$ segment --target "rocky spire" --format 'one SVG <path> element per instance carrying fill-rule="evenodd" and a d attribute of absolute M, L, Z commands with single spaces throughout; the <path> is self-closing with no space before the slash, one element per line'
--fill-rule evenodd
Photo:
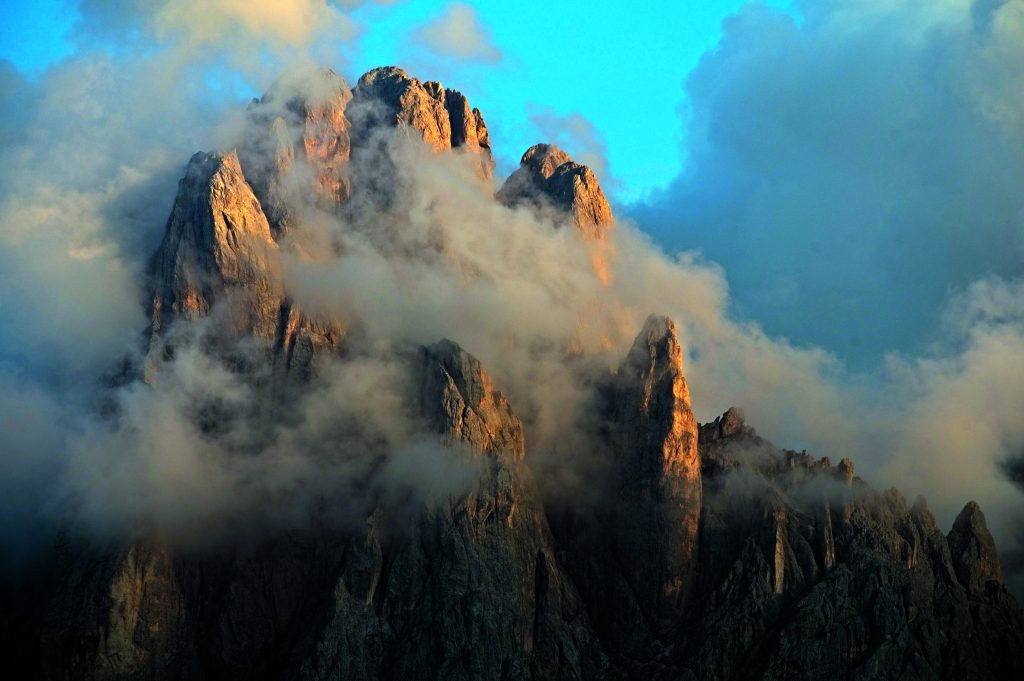
<path fill-rule="evenodd" d="M 195 319 L 207 315 L 215 303 L 229 296 L 233 299 L 224 327 L 234 333 L 273 337 L 283 290 L 279 275 L 278 253 L 268 222 L 255 195 L 246 181 L 235 153 L 223 154 L 199 152 L 192 157 L 181 180 L 163 240 L 152 261 L 153 289 L 151 308 L 152 330 L 157 334 L 176 318 Z"/>
<path fill-rule="evenodd" d="M 702 497 L 697 425 L 692 409 L 689 391 L 682 370 L 682 355 L 674 324 L 667 317 L 650 316 L 618 371 L 611 416 L 613 421 L 614 481 L 619 491 L 615 504 L 615 551 L 635 594 L 650 620 L 675 620 L 683 608 L 692 582 Z"/>
<path fill-rule="evenodd" d="M 355 98 L 361 107 L 353 116 L 358 119 L 361 128 L 371 128 L 380 125 L 403 125 L 419 134 L 425 143 L 437 151 L 461 149 L 477 155 L 478 171 L 482 177 L 490 178 L 494 165 L 487 128 L 479 110 L 471 108 L 466 97 L 456 90 L 446 89 L 437 81 L 422 82 L 399 68 L 391 66 L 372 69 L 359 79 L 355 92 Z"/>
<path fill-rule="evenodd" d="M 347 201 L 351 193 L 351 184 L 346 169 L 351 153 L 351 125 L 346 115 L 346 108 L 353 95 L 344 79 L 331 69 L 317 69 L 284 77 L 275 82 L 261 99 L 254 101 L 249 110 L 249 124 L 239 150 L 243 167 L 266 212 L 275 235 L 279 239 L 293 225 L 295 205 L 307 200 L 315 201 L 329 209 Z M 296 159 L 302 160 L 301 168 L 296 166 Z"/>
<path fill-rule="evenodd" d="M 582 236 L 589 241 L 602 241 L 606 238 L 614 220 L 611 209 L 602 191 L 596 176 L 590 168 L 575 162 L 566 152 L 551 144 L 536 144 L 522 155 L 520 167 L 506 181 L 498 193 L 498 198 L 507 205 L 530 203 L 541 206 L 548 205 L 570 214 Z"/>
<path fill-rule="evenodd" d="M 421 402 L 426 416 L 448 441 L 469 444 L 481 451 L 510 456 L 514 460 L 522 460 L 525 446 L 522 424 L 513 414 L 507 399 L 493 388 L 490 377 L 477 359 L 449 340 L 445 340 L 421 349 Z"/>
<path fill-rule="evenodd" d="M 303 662 L 314 671 L 299 678 L 464 679 L 600 679 L 607 661 L 594 636 L 587 630 L 578 595 L 559 565 L 535 483 L 523 460 L 523 429 L 507 401 L 497 390 L 479 361 L 453 342 L 445 340 L 421 349 L 413 360 L 419 411 L 442 442 L 459 447 L 468 457 L 467 468 L 474 478 L 466 492 L 399 514 L 386 545 L 369 556 L 349 556 L 335 588 L 327 595 L 329 620 L 313 636 L 317 652 Z M 348 577 L 352 564 L 381 577 L 380 588 L 365 589 Z M 385 523 L 392 509 L 378 512 Z"/>
<path fill-rule="evenodd" d="M 957 517 L 947 538 L 957 578 L 965 588 L 971 591 L 983 590 L 988 581 L 1002 582 L 1002 573 L 994 541 L 987 527 L 985 516 L 976 502 L 970 501 Z"/>

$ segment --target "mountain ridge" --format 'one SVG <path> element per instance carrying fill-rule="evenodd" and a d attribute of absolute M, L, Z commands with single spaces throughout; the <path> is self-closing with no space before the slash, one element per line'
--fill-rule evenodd
<path fill-rule="evenodd" d="M 650 315 L 617 366 L 591 376 L 593 415 L 585 434 L 607 476 L 592 482 L 597 492 L 578 506 L 550 497 L 535 477 L 524 423 L 482 362 L 453 341 L 372 349 L 393 365 L 397 408 L 419 436 L 429 439 L 447 485 L 439 496 L 397 501 L 373 488 L 372 475 L 388 466 L 390 434 L 369 432 L 367 449 L 338 455 L 365 459 L 367 482 L 341 522 L 319 507 L 306 524 L 198 548 L 179 546 L 143 531 L 104 541 L 67 530 L 47 567 L 14 594 L 2 624 L 12 668 L 31 677 L 89 679 L 755 679 L 852 678 L 875 679 L 1011 679 L 1024 665 L 1024 613 L 1005 587 L 994 542 L 978 505 L 969 502 L 945 535 L 921 499 L 910 506 L 897 491 L 874 492 L 846 458 L 839 464 L 778 448 L 757 435 L 737 408 L 702 426 L 694 416 L 679 335 L 673 319 Z M 271 401 L 261 420 L 290 419 L 293 396 L 311 389 L 325 372 L 360 358 L 360 321 L 308 312 L 290 289 L 284 262 L 302 252 L 310 207 L 341 216 L 370 204 L 385 223 L 393 198 L 396 159 L 385 153 L 393 138 L 414 139 L 435 154 L 457 153 L 487 182 L 494 168 L 487 125 L 463 94 L 386 66 L 366 73 L 353 90 L 330 69 L 277 85 L 251 106 L 244 142 L 236 152 L 198 152 L 188 163 L 151 268 L 150 327 L 145 382 L 153 381 L 190 342 L 194 325 L 212 328 L 209 352 Z M 575 235 L 593 256 L 591 274 L 606 285 L 615 275 L 613 214 L 593 172 L 553 145 L 533 146 L 493 199 L 515 210 L 532 211 Z M 225 415 L 231 407 L 217 404 L 208 414 Z M 362 433 L 372 423 L 341 424 Z M 443 469 L 441 449 L 457 461 Z M 215 422 L 204 436 L 219 437 Z"/>

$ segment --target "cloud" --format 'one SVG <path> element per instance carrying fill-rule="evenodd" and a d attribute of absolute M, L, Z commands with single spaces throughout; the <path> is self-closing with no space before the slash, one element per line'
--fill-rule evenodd
<path fill-rule="evenodd" d="M 772 333 L 831 349 L 857 368 L 871 368 L 890 350 L 921 352 L 939 329 L 941 309 L 950 294 L 989 274 L 1011 279 L 1024 274 L 1024 205 L 1019 190 L 1024 183 L 1024 98 L 1018 65 L 1024 62 L 1024 10 L 1020 2 L 828 2 L 809 0 L 796 4 L 800 18 L 754 3 L 724 22 L 722 41 L 686 79 L 685 146 L 686 171 L 665 191 L 632 214 L 670 248 L 697 249 L 726 268 L 739 313 L 763 322 Z"/>
<path fill-rule="evenodd" d="M 1023 329 L 1020 278 L 995 275 L 942 279 L 934 342 L 926 351 L 893 354 L 881 373 L 850 374 L 835 354 L 817 345 L 791 342 L 736 314 L 734 294 L 745 309 L 742 268 L 782 262 L 786 281 L 769 287 L 776 298 L 802 295 L 808 278 L 844 264 L 830 244 L 818 267 L 805 268 L 785 249 L 787 236 L 761 242 L 757 260 L 742 241 L 726 243 L 716 264 L 711 228 L 699 238 L 708 248 L 666 253 L 628 219 L 617 224 L 613 282 L 606 286 L 592 273 L 588 250 L 571 228 L 525 210 L 500 206 L 463 156 L 434 154 L 402 135 L 385 135 L 358 173 L 382 172 L 375 185 L 395 189 L 388 202 L 355 200 L 341 217 L 309 207 L 297 236 L 325 244 L 315 259 L 286 257 L 288 290 L 305 309 L 359 320 L 346 361 L 325 367 L 319 379 L 281 415 L 258 387 L 267 376 L 242 374 L 203 345 L 203 324 L 182 332 L 196 336 L 160 367 L 157 381 L 105 388 L 102 380 L 123 356 L 142 353 L 144 266 L 159 242 L 185 161 L 198 149 L 230 148 L 237 140 L 244 103 L 210 85 L 210 56 L 184 37 L 167 51 L 83 54 L 47 71 L 34 85 L 6 74 L 25 95 L 26 109 L 3 111 L 0 186 L 0 426 L 0 468 L 15 472 L 0 482 L 7 534 L 25 538 L 42 515 L 55 523 L 72 517 L 103 533 L 145 526 L 171 537 L 199 535 L 274 511 L 276 522 L 299 523 L 314 500 L 333 499 L 343 515 L 357 515 L 369 493 L 403 499 L 450 493 L 472 476 L 433 441 L 408 409 L 410 380 L 402 356 L 417 345 L 449 337 L 480 358 L 527 426 L 528 458 L 551 498 L 577 499 L 594 485 L 593 382 L 619 363 L 648 313 L 665 313 L 677 321 L 697 417 L 706 422 L 732 404 L 742 405 L 751 424 L 778 444 L 836 458 L 851 456 L 870 481 L 925 493 L 946 524 L 969 497 L 981 501 L 1001 542 L 1012 534 L 1018 501 L 997 466 L 1021 447 Z M 740 199 L 753 195 L 784 212 L 845 220 L 835 183 L 855 176 L 856 195 L 870 207 L 896 169 L 873 181 L 874 154 L 892 160 L 870 106 L 847 95 L 852 114 L 823 105 L 798 119 L 816 141 L 802 157 L 782 133 L 786 97 L 757 88 L 757 98 L 731 86 L 773 77 L 755 40 L 750 64 L 743 60 L 737 36 L 765 36 L 790 50 L 802 31 L 825 31 L 814 49 L 868 40 L 860 22 L 840 32 L 837 15 L 806 5 L 807 29 L 765 9 L 749 10 L 728 28 L 722 49 L 708 57 L 692 81 L 716 94 L 694 116 L 705 131 L 701 171 L 724 181 L 691 180 L 702 206 L 679 211 L 686 218 L 757 213 Z M 984 141 L 1013 121 L 1013 95 L 991 74 L 975 85 L 986 93 Z M 951 184 L 933 188 L 916 175 L 926 169 L 914 154 L 912 201 L 890 191 L 885 195 L 907 210 L 943 198 Z M 975 29 L 989 50 L 995 33 L 1010 31 L 1013 17 L 1002 5 Z M 829 116 L 845 120 L 862 145 L 842 144 L 835 157 L 824 152 L 838 125 Z M 972 108 L 940 127 L 957 149 L 966 143 L 953 122 L 982 120 Z M 974 161 L 986 179 L 1013 150 L 979 146 L 995 156 Z M 796 97 L 806 85 L 797 66 L 775 59 L 776 68 L 797 81 L 785 92 Z M 771 125 L 750 129 L 752 105 L 765 97 Z M 926 43 L 941 56 L 951 47 L 931 44 L 932 29 L 917 31 L 901 50 Z M 852 257 L 862 273 L 891 271 L 888 260 Z M 835 311 L 814 317 L 805 324 L 860 323 Z M 980 204 L 971 208 L 979 219 L 1011 213 Z M 896 114 L 910 106 L 895 85 L 889 89 Z M 872 18 L 884 28 L 892 18 L 880 8 Z M 729 67 L 719 83 L 709 77 L 721 63 Z M 809 197 L 802 182 L 832 193 Z M 864 7 L 853 1 L 842 6 L 862 18 Z M 763 193 L 757 181 L 787 191 Z M 946 21 L 933 30 L 962 30 Z"/>
<path fill-rule="evenodd" d="M 278 70 L 294 62 L 315 63 L 323 60 L 338 64 L 345 59 L 345 47 L 359 36 L 360 28 L 348 12 L 365 2 L 336 3 L 320 0 L 83 0 L 79 4 L 80 18 L 73 37 L 83 50 L 90 50 L 96 38 L 114 44 L 130 43 L 143 52 L 159 45 L 165 61 L 187 68 L 202 64 L 207 68 L 216 67 L 223 78 L 240 72 L 245 77 L 269 81 Z"/>
<path fill-rule="evenodd" d="M 450 3 L 443 13 L 414 33 L 414 40 L 439 54 L 463 61 L 495 63 L 501 60 L 502 54 L 493 44 L 488 30 L 480 23 L 476 12 L 471 6 L 460 3 Z"/>
<path fill-rule="evenodd" d="M 578 113 L 560 114 L 552 108 L 536 104 L 529 104 L 527 110 L 530 122 L 538 131 L 540 135 L 539 141 L 553 143 L 567 151 L 578 162 L 588 166 L 597 174 L 604 190 L 614 189 L 618 184 L 611 174 L 608 164 L 607 146 L 603 135 L 595 127 L 593 123 Z"/>

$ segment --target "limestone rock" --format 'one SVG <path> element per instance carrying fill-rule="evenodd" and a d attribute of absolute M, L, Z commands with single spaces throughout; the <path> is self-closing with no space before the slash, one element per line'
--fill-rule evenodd
<path fill-rule="evenodd" d="M 445 88 L 436 81 L 422 82 L 396 67 L 381 67 L 368 72 L 359 79 L 355 92 L 356 103 L 362 105 L 362 110 L 357 112 L 361 130 L 368 130 L 378 125 L 403 126 L 419 135 L 425 143 L 437 151 L 462 149 L 475 155 L 480 176 L 489 178 L 494 170 L 488 131 L 479 110 L 470 108 L 466 97 L 457 91 Z"/>
<path fill-rule="evenodd" d="M 576 163 L 562 150 L 552 144 L 537 144 L 526 151 L 521 158 L 520 167 L 506 181 L 498 193 L 498 199 L 507 205 L 517 205 L 523 203 L 551 207 L 569 214 L 583 237 L 589 241 L 602 241 L 606 239 L 614 221 L 611 209 L 592 170 L 586 166 Z"/>
<path fill-rule="evenodd" d="M 978 505 L 972 501 L 967 504 L 958 516 L 948 537 L 948 541 L 956 574 L 962 585 L 970 591 L 981 591 L 989 581 L 1002 582 L 1002 573 L 994 541 L 987 527 L 984 515 Z"/>
<path fill-rule="evenodd" d="M 258 201 L 243 174 L 236 154 L 209 154 L 200 152 L 193 156 L 179 185 L 178 191 L 162 242 L 152 261 L 153 287 L 150 310 L 153 333 L 158 335 L 177 318 L 195 320 L 208 314 L 216 302 L 231 301 L 224 309 L 226 330 L 233 335 L 251 334 L 263 337 L 273 337 L 277 324 L 278 310 L 283 293 L 276 245 L 272 238 L 269 224 Z"/>
<path fill-rule="evenodd" d="M 344 79 L 330 69 L 317 69 L 277 80 L 261 99 L 254 101 L 248 112 L 249 126 L 239 152 L 244 170 L 263 206 L 276 238 L 280 239 L 295 224 L 295 208 L 304 202 L 313 201 L 332 211 L 351 197 L 351 182 L 346 169 L 351 153 L 351 125 L 346 115 L 346 108 L 353 95 Z"/>
<path fill-rule="evenodd" d="M 591 631 L 578 596 L 559 565 L 534 481 L 523 462 L 523 427 L 478 361 L 449 340 L 421 349 L 413 362 L 418 408 L 440 441 L 462 453 L 476 474 L 467 493 L 429 504 L 398 525 L 392 520 L 385 540 L 367 537 L 371 551 L 358 553 L 363 577 L 353 576 L 347 563 L 330 599 L 333 613 L 315 638 L 315 655 L 302 656 L 300 678 L 320 679 L 369 678 L 391 679 L 478 678 L 571 679 L 603 678 L 607 661 Z M 373 527 L 387 527 L 391 511 L 378 510 Z"/>
<path fill-rule="evenodd" d="M 1023 657 L 1024 615 L 999 581 L 980 579 L 983 573 L 993 574 L 983 521 L 975 507 L 966 508 L 947 541 L 921 499 L 910 507 L 896 490 L 878 494 L 852 476 L 852 463 L 847 461 L 839 478 L 826 462 L 776 448 L 745 427 L 723 438 L 720 419 L 700 428 L 704 497 L 698 586 L 687 619 L 688 637 L 676 663 L 703 678 L 854 678 L 899 679 L 1012 678 Z M 965 573 L 973 576 L 973 586 L 964 587 L 956 573 L 957 554 L 967 556 Z"/>
<path fill-rule="evenodd" d="M 682 369 L 681 350 L 673 323 L 668 318 L 651 315 L 641 330 L 618 373 L 613 407 L 615 478 L 619 488 L 616 530 L 617 553 L 641 605 L 651 619 L 678 617 L 683 609 L 694 575 L 696 544 L 701 505 L 701 473 L 697 447 L 698 435 L 688 387 Z"/>

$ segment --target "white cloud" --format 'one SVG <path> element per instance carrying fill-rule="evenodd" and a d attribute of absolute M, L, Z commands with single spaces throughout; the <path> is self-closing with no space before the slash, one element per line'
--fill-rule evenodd
<path fill-rule="evenodd" d="M 480 22 L 475 10 L 471 6 L 460 3 L 451 3 L 443 13 L 414 33 L 414 39 L 439 54 L 452 57 L 459 60 L 495 63 L 502 59 L 501 52 L 493 44 L 488 30 Z"/>

